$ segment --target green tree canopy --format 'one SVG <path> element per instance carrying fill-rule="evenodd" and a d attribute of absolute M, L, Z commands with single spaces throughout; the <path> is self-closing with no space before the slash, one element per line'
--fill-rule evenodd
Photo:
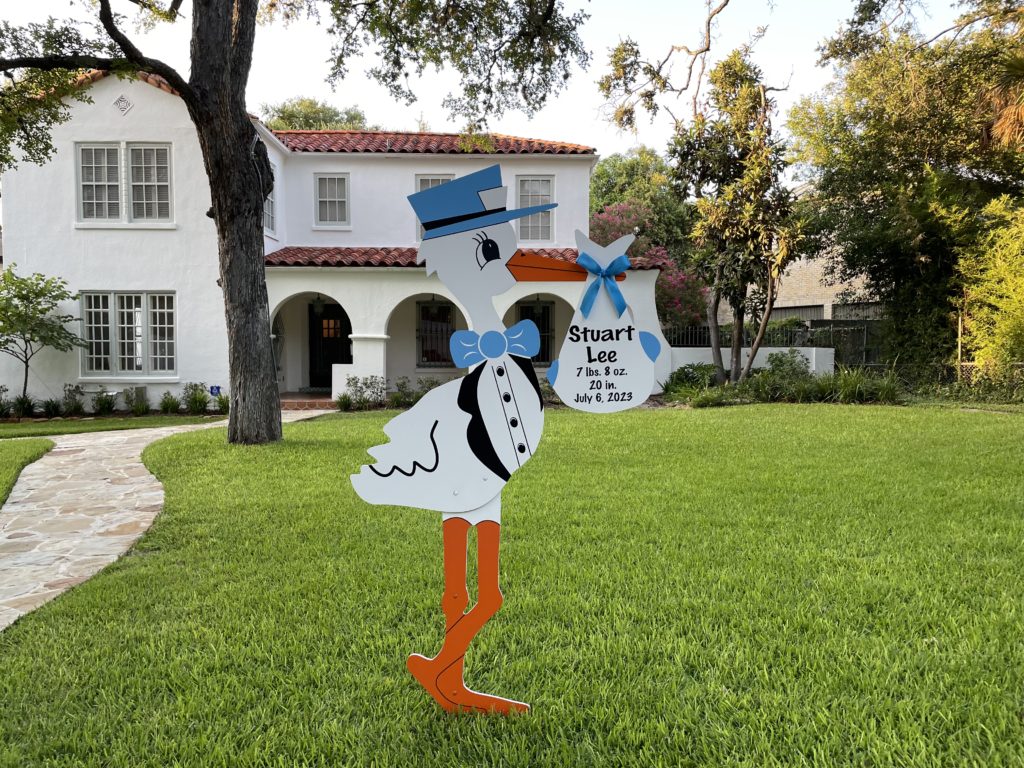
<path fill-rule="evenodd" d="M 368 125 L 365 113 L 357 106 L 338 108 L 310 97 L 293 97 L 277 104 L 266 104 L 260 107 L 264 123 L 272 130 L 380 130 L 380 126 Z"/>
<path fill-rule="evenodd" d="M 27 395 L 30 362 L 42 349 L 49 348 L 64 352 L 85 344 L 78 335 L 66 327 L 77 318 L 61 310 L 61 304 L 75 300 L 77 296 L 69 291 L 65 282 L 61 278 L 47 277 L 38 273 L 23 277 L 17 275 L 13 264 L 0 272 L 0 351 L 18 360 L 24 367 L 22 396 Z"/>
<path fill-rule="evenodd" d="M 965 350 L 983 368 L 1001 372 L 1010 363 L 1024 363 L 1024 206 L 1004 196 L 989 203 L 982 211 L 982 224 L 980 237 L 964 251 L 958 265 L 958 270 L 963 283 L 963 309 L 965 321 Z"/>
<path fill-rule="evenodd" d="M 675 262 L 683 266 L 689 262 L 691 251 L 689 236 L 692 206 L 680 197 L 672 186 L 671 169 L 666 159 L 650 147 L 640 146 L 622 154 L 612 154 L 598 162 L 591 176 L 590 195 L 590 212 L 592 217 L 613 206 L 624 205 L 643 208 L 647 213 L 644 219 L 644 236 L 652 242 L 664 247 Z"/>
<path fill-rule="evenodd" d="M 869 292 L 887 306 L 892 358 L 927 369 L 951 359 L 955 343 L 955 303 L 958 296 L 957 254 L 978 232 L 978 216 L 988 201 L 1001 194 L 1019 195 L 1024 189 L 1024 167 L 1019 154 L 988 139 L 993 114 L 985 107 L 996 83 L 1007 33 L 981 22 L 958 38 L 929 42 L 909 29 L 849 30 L 826 48 L 837 68 L 837 81 L 819 95 L 802 100 L 790 113 L 789 126 L 802 176 L 812 182 L 804 206 L 813 218 L 815 252 L 831 259 L 836 275 L 843 280 L 863 275 Z M 968 216 L 948 214 L 954 209 L 972 212 Z"/>

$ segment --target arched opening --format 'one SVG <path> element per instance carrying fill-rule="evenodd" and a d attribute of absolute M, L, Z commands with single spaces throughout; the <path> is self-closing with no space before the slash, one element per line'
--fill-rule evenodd
<path fill-rule="evenodd" d="M 574 313 L 573 307 L 562 297 L 548 293 L 529 294 L 515 303 L 506 311 L 503 320 L 507 328 L 523 319 L 529 319 L 537 325 L 540 335 L 540 350 L 532 359 L 536 367 L 546 368 L 557 358 Z"/>
<path fill-rule="evenodd" d="M 279 385 L 281 392 L 310 393 L 330 393 L 332 381 L 332 365 L 337 364 L 349 364 L 353 362 L 351 334 L 353 330 L 349 316 L 341 304 L 325 294 L 313 292 L 303 292 L 290 297 L 280 304 L 272 322 L 272 330 Z"/>
<path fill-rule="evenodd" d="M 390 387 L 403 376 L 415 384 L 421 378 L 449 378 L 461 372 L 453 366 L 449 350 L 449 340 L 454 331 L 468 328 L 466 320 L 459 308 L 448 298 L 439 294 L 422 293 L 408 297 L 399 303 L 392 312 L 387 324 L 388 343 L 386 364 Z"/>

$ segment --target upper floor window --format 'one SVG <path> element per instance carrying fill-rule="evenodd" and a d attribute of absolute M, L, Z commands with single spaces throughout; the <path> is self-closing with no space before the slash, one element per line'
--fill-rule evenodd
<path fill-rule="evenodd" d="M 176 369 L 176 341 L 175 322 L 176 298 L 173 293 L 107 293 L 87 292 L 81 294 L 84 339 L 86 343 L 83 353 L 83 376 L 105 375 L 172 375 Z"/>
<path fill-rule="evenodd" d="M 79 217 L 83 220 L 113 220 L 117 221 L 121 220 L 120 193 L 120 149 L 118 145 L 79 145 Z"/>
<path fill-rule="evenodd" d="M 420 192 L 431 188 L 436 187 L 453 180 L 454 174 L 436 174 L 430 175 L 424 174 L 422 175 L 416 175 L 416 186 L 415 191 Z M 424 233 L 423 226 L 417 223 L 417 240 L 422 240 Z"/>
<path fill-rule="evenodd" d="M 274 185 L 270 193 L 266 198 L 264 202 L 264 231 L 271 234 L 276 234 L 276 193 L 277 189 L 276 184 L 276 167 L 271 163 L 271 173 Z"/>
<path fill-rule="evenodd" d="M 315 174 L 316 215 L 315 222 L 317 226 L 346 226 L 350 225 L 349 204 L 349 174 Z"/>
<path fill-rule="evenodd" d="M 153 222 L 170 223 L 172 217 L 171 144 L 139 144 L 123 143 L 78 144 L 78 219 L 84 222 Z"/>
<path fill-rule="evenodd" d="M 131 215 L 133 220 L 145 220 L 170 221 L 170 145 L 160 145 L 144 146 L 129 145 L 131 196 Z"/>
<path fill-rule="evenodd" d="M 518 208 L 522 208 L 553 203 L 554 176 L 516 176 Z M 519 219 L 519 240 L 524 241 L 553 241 L 553 220 L 552 211 L 548 210 Z"/>

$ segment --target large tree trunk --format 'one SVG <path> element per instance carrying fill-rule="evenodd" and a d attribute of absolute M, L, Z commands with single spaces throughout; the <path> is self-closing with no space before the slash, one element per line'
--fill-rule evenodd
<path fill-rule="evenodd" d="M 744 308 L 742 302 L 732 302 L 733 314 L 733 332 L 731 350 L 730 383 L 737 384 L 740 378 L 742 352 L 744 337 Z"/>
<path fill-rule="evenodd" d="M 272 174 L 265 147 L 260 140 L 246 110 L 245 97 L 255 31 L 257 0 L 196 0 L 193 5 L 192 69 L 189 83 L 197 97 L 188 106 L 197 130 L 211 190 L 212 214 L 217 226 L 221 286 L 223 290 L 228 341 L 230 402 L 228 442 L 256 444 L 279 440 L 282 436 L 280 402 L 273 359 L 263 245 L 263 203 L 272 186 Z"/>
<path fill-rule="evenodd" d="M 718 316 L 721 299 L 721 292 L 720 283 L 723 269 L 719 266 L 716 270 L 714 283 L 712 287 L 708 309 L 708 321 L 713 363 L 715 367 L 715 376 L 716 384 L 720 386 L 724 384 L 727 379 L 722 355 L 720 326 Z"/>

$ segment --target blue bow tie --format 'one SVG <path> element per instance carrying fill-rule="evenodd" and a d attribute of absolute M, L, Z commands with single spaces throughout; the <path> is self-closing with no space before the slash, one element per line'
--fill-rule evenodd
<path fill-rule="evenodd" d="M 623 254 L 619 256 L 602 269 L 597 261 L 587 253 L 581 252 L 578 257 L 576 263 L 598 278 L 588 286 L 581 303 L 580 309 L 584 318 L 588 317 L 602 285 L 604 286 L 620 318 L 628 305 L 621 291 L 616 283 L 615 277 L 630 268 L 631 263 L 627 255 Z"/>
<path fill-rule="evenodd" d="M 540 336 L 537 327 L 532 321 L 527 319 L 517 323 L 503 333 L 496 331 L 488 331 L 481 335 L 471 330 L 462 330 L 454 332 L 450 341 L 450 352 L 456 367 L 465 368 L 488 359 L 498 358 L 506 353 L 528 358 L 538 353 L 540 348 Z"/>

